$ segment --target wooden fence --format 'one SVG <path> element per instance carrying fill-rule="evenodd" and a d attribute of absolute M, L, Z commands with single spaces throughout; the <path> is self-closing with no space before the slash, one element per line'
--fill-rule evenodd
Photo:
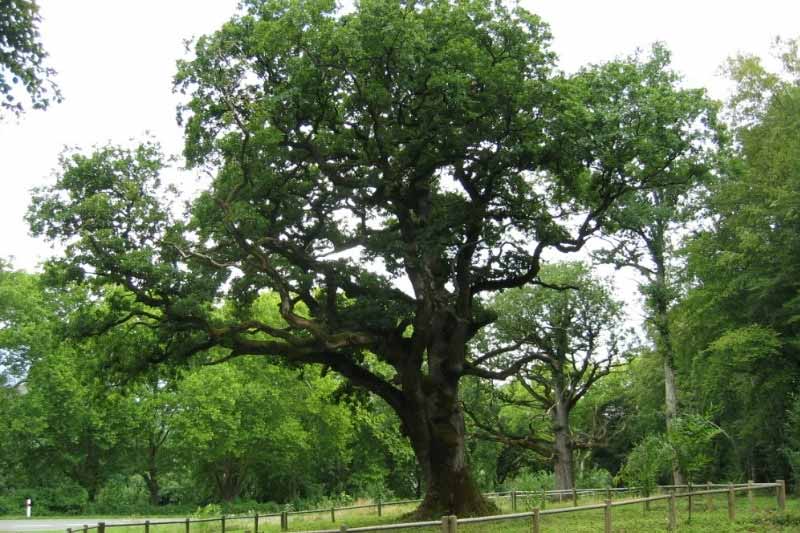
<path fill-rule="evenodd" d="M 512 513 L 465 519 L 447 515 L 440 520 L 386 524 L 349 528 L 343 525 L 336 529 L 300 531 L 296 533 L 362 533 L 395 530 L 440 527 L 442 533 L 457 533 L 459 525 L 502 522 L 513 520 L 529 520 L 532 533 L 542 533 L 541 520 L 542 516 L 603 509 L 604 532 L 610 533 L 614 507 L 643 504 L 648 510 L 651 502 L 667 500 L 667 522 L 669 531 L 675 530 L 677 522 L 676 501 L 679 497 L 688 499 L 687 509 L 690 519 L 696 498 L 705 497 L 705 509 L 713 508 L 713 495 L 726 494 L 729 520 L 735 520 L 735 497 L 737 492 L 746 492 L 752 510 L 755 490 L 775 489 L 776 507 L 780 513 L 785 510 L 786 489 L 784 480 L 778 480 L 774 483 L 757 483 L 737 484 L 667 485 L 659 486 L 657 495 L 635 498 L 612 500 L 612 494 L 642 493 L 640 488 L 574 489 L 563 491 L 514 491 L 485 494 L 490 498 L 509 498 L 511 505 Z M 418 503 L 422 500 L 408 500 L 384 502 L 379 500 L 372 504 L 293 511 L 285 511 L 280 513 L 245 515 L 230 515 L 214 518 L 116 523 L 112 524 L 101 522 L 94 526 L 67 529 L 67 533 L 105 533 L 108 529 L 126 527 L 142 527 L 144 533 L 150 533 L 151 526 L 183 526 L 185 533 L 191 533 L 192 524 L 217 522 L 221 533 L 226 533 L 226 522 L 247 520 L 252 521 L 252 533 L 259 533 L 259 527 L 263 520 L 279 517 L 281 531 L 288 531 L 290 516 L 330 513 L 331 521 L 336 523 L 336 512 L 375 508 L 379 517 L 386 507 Z M 520 498 L 536 500 L 540 505 L 527 512 L 517 512 Z M 605 495 L 603 503 L 579 505 L 579 498 L 588 495 Z M 548 502 L 563 501 L 572 500 L 573 507 L 546 508 Z"/>

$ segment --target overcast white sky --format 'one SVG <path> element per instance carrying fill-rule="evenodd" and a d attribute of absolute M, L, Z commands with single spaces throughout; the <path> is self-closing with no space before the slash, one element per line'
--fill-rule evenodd
<path fill-rule="evenodd" d="M 30 112 L 20 120 L 7 119 L 0 123 L 0 258 L 14 257 L 14 266 L 31 270 L 50 253 L 48 246 L 30 237 L 23 219 L 31 187 L 51 183 L 58 155 L 65 145 L 87 147 L 108 142 L 123 143 L 132 138 L 142 138 L 147 130 L 162 142 L 167 152 L 180 153 L 182 132 L 175 123 L 176 96 L 170 91 L 175 60 L 183 56 L 183 39 L 212 31 L 235 11 L 236 0 L 40 0 L 43 42 L 50 55 L 49 62 L 59 73 L 57 79 L 66 100 L 44 112 Z M 713 96 L 724 99 L 728 85 L 716 75 L 725 57 L 740 51 L 767 55 L 773 36 L 795 37 L 800 31 L 800 2 L 796 0 L 727 1 L 721 0 L 522 0 L 522 4 L 541 15 L 551 26 L 561 67 L 570 71 L 587 62 L 598 62 L 629 53 L 658 40 L 666 42 L 674 54 L 674 67 L 685 75 L 687 86 L 707 86 Z"/>

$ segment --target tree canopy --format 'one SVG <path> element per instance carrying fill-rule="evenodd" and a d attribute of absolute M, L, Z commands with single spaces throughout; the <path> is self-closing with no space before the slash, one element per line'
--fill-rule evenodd
<path fill-rule="evenodd" d="M 503 356 L 513 361 L 533 355 L 533 359 L 516 372 L 512 386 L 500 388 L 489 387 L 504 406 L 517 407 L 513 412 L 517 417 L 500 417 L 495 424 L 484 412 L 474 413 L 467 407 L 472 423 L 489 438 L 535 451 L 553 462 L 556 490 L 569 490 L 575 486 L 574 453 L 578 448 L 593 448 L 604 429 L 594 428 L 593 434 L 578 435 L 570 421 L 572 411 L 593 386 L 622 362 L 622 353 L 627 348 L 621 303 L 613 299 L 608 282 L 593 277 L 587 266 L 580 263 L 547 264 L 542 270 L 541 278 L 550 286 L 529 286 L 508 290 L 491 300 L 492 308 L 498 312 L 498 321 L 482 332 L 481 340 L 490 345 L 517 345 L 516 349 Z M 544 428 L 534 421 L 538 418 L 550 418 L 550 428 Z M 503 418 L 519 418 L 510 424 L 503 424 Z M 510 366 L 510 362 L 496 361 L 500 367 Z"/>

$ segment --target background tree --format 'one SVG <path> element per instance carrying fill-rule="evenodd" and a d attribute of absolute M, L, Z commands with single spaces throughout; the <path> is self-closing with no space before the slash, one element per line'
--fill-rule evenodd
<path fill-rule="evenodd" d="M 4 429 L 9 435 L 19 477 L 15 483 L 48 487 L 67 481 L 84 490 L 89 500 L 93 502 L 111 470 L 107 465 L 116 461 L 126 417 L 122 404 L 108 397 L 108 392 L 95 370 L 98 364 L 97 352 L 91 350 L 92 340 L 82 345 L 67 338 L 62 319 L 76 310 L 86 295 L 82 290 L 56 291 L 45 287 L 38 276 L 11 270 L 10 266 L 5 266 L 0 273 L 0 295 L 2 319 L 0 323 L 0 365 L 17 385 L 11 405 L 13 413 L 4 423 Z"/>
<path fill-rule="evenodd" d="M 353 455 L 350 469 L 352 473 L 350 491 L 355 494 L 361 494 L 388 499 L 393 495 L 402 498 L 422 498 L 423 484 L 419 468 L 407 438 L 401 433 L 400 422 L 392 409 L 381 398 L 374 396 L 366 396 L 352 406 L 352 411 L 355 434 L 353 441 L 359 443 L 352 448 Z"/>
<path fill-rule="evenodd" d="M 181 408 L 175 392 L 175 382 L 156 375 L 151 375 L 139 380 L 124 391 L 131 413 L 130 434 L 126 436 L 130 455 L 128 459 L 130 470 L 141 476 L 147 489 L 150 504 L 154 506 L 161 505 L 164 496 L 162 492 L 163 478 L 172 472 L 179 471 L 177 445 L 174 441 L 174 418 L 177 410 Z"/>
<path fill-rule="evenodd" d="M 602 435 L 600 446 L 588 450 L 590 463 L 611 473 L 619 473 L 632 449 L 647 436 L 653 434 L 663 434 L 664 427 L 663 420 L 664 390 L 662 385 L 663 377 L 663 363 L 658 355 L 647 349 L 629 353 L 626 361 L 621 362 L 612 372 L 594 385 L 574 409 L 571 418 L 573 425 L 583 432 Z"/>
<path fill-rule="evenodd" d="M 742 56 L 732 59 L 728 69 L 738 88 L 729 106 L 736 142 L 729 160 L 707 198 L 708 222 L 687 245 L 688 263 L 693 285 L 676 314 L 685 359 L 691 364 L 696 393 L 692 399 L 699 412 L 713 413 L 714 419 L 733 439 L 722 441 L 720 467 L 747 473 L 749 478 L 766 479 L 787 476 L 790 470 L 780 449 L 785 445 L 784 425 L 774 425 L 775 416 L 783 417 L 789 408 L 800 377 L 797 348 L 800 287 L 795 272 L 800 254 L 798 206 L 800 186 L 800 146 L 797 135 L 800 113 L 797 42 L 790 41 L 778 49 L 785 73 L 769 73 L 757 58 Z"/>
<path fill-rule="evenodd" d="M 189 95 L 183 111 L 188 165 L 212 170 L 213 182 L 196 198 L 186 221 L 174 221 L 159 192 L 160 154 L 150 145 L 131 152 L 110 148 L 66 158 L 57 185 L 38 194 L 30 215 L 33 232 L 65 243 L 62 273 L 95 283 L 123 285 L 139 302 L 117 302 L 109 324 L 151 320 L 165 349 L 153 360 L 182 359 L 195 355 L 218 361 L 248 354 L 328 366 L 356 386 L 380 396 L 398 415 L 415 452 L 426 488 L 419 515 L 474 514 L 489 510 L 468 469 L 458 386 L 465 375 L 504 379 L 528 362 L 524 357 L 500 372 L 481 366 L 491 354 L 469 354 L 466 343 L 492 319 L 476 297 L 537 281 L 544 251 L 576 252 L 603 225 L 608 208 L 626 191 L 664 185 L 672 178 L 661 162 L 691 160 L 707 132 L 699 125 L 710 109 L 700 93 L 679 89 L 663 55 L 611 62 L 568 76 L 553 73 L 546 25 L 526 10 L 476 2 L 421 1 L 404 4 L 383 0 L 362 1 L 351 14 L 337 13 L 332 2 L 245 1 L 242 13 L 195 45 L 195 60 L 180 63 L 176 87 Z M 261 322 L 249 306 L 257 294 L 268 287 L 280 295 L 281 328 Z M 236 315 L 223 317 L 214 314 L 212 304 L 224 295 L 238 303 Z M 387 365 L 386 373 L 370 364 L 367 351 Z M 398 278 L 407 281 L 410 292 L 395 287 Z"/>
<path fill-rule="evenodd" d="M 44 61 L 47 55 L 41 43 L 38 27 L 41 21 L 38 4 L 32 0 L 0 0 L 0 96 L 2 100 L 0 107 L 17 115 L 23 112 L 24 107 L 15 88 L 21 85 L 29 98 L 34 109 L 46 109 L 52 100 L 61 101 L 60 91 L 52 79 L 56 74 L 53 69 L 45 66 Z"/>
<path fill-rule="evenodd" d="M 17 513 L 25 495 L 33 495 L 41 512 L 143 512 L 166 503 L 181 504 L 180 513 L 202 503 L 221 502 L 232 506 L 235 499 L 281 502 L 319 502 L 333 495 L 412 495 L 419 486 L 413 454 L 400 432 L 397 417 L 375 397 L 371 405 L 335 401 L 347 391 L 341 378 L 329 373 L 323 377 L 319 366 L 301 370 L 270 364 L 264 359 L 242 359 L 225 366 L 174 368 L 165 364 L 131 376 L 119 371 L 137 365 L 138 359 L 158 349 L 156 337 L 146 324 L 130 322 L 107 333 L 82 339 L 72 335 L 88 328 L 109 328 L 102 320 L 110 303 L 127 295 L 117 287 L 104 287 L 101 298 L 90 298 L 79 288 L 56 290 L 45 285 L 40 276 L 12 270 L 9 264 L 0 272 L 0 351 L 5 372 L 0 390 L 0 463 L 2 467 L 0 513 Z M 276 298 L 265 294 L 253 304 L 262 320 L 269 322 L 277 317 Z M 217 313 L 230 311 L 222 305 Z"/>
<path fill-rule="evenodd" d="M 649 171 L 662 173 L 672 178 L 661 187 L 629 192 L 610 210 L 609 217 L 613 222 L 615 233 L 610 239 L 611 246 L 595 253 L 596 257 L 619 268 L 633 268 L 641 277 L 640 289 L 645 298 L 647 313 L 647 328 L 663 363 L 665 395 L 665 417 L 668 432 L 679 413 L 679 391 L 669 312 L 679 296 L 680 291 L 675 272 L 678 246 L 682 232 L 693 219 L 693 200 L 710 176 L 714 163 L 704 147 L 695 144 L 693 156 L 669 157 L 661 161 L 654 161 Z M 669 52 L 657 44 L 653 53 L 661 62 L 669 63 Z M 676 464 L 673 470 L 673 483 L 684 484 L 683 474 Z M 664 70 L 659 74 L 674 83 L 676 74 Z M 711 112 L 709 126 L 715 127 L 715 114 Z M 698 91 L 697 97 L 702 98 L 703 91 Z"/>
<path fill-rule="evenodd" d="M 536 411 L 525 413 L 524 418 L 537 414 L 549 418 L 549 430 L 546 439 L 539 433 L 516 435 L 474 417 L 474 423 L 496 437 L 512 444 L 523 445 L 553 458 L 556 488 L 560 490 L 574 488 L 574 449 L 596 445 L 591 436 L 584 439 L 578 438 L 570 422 L 570 413 L 596 382 L 608 374 L 620 357 L 620 342 L 624 329 L 621 305 L 611 297 L 611 287 L 592 275 L 584 264 L 576 263 L 547 265 L 540 273 L 541 280 L 550 286 L 528 286 L 506 291 L 493 299 L 491 304 L 499 319 L 484 331 L 490 347 L 516 345 L 516 349 L 504 356 L 511 360 L 529 360 L 513 375 L 517 387 L 504 387 L 501 402 L 522 407 L 536 406 Z M 536 428 L 542 424 L 530 420 L 523 427 Z M 508 361 L 500 366 L 511 366 Z"/>

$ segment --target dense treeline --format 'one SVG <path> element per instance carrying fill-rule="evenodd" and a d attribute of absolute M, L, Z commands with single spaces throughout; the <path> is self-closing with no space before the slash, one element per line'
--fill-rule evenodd
<path fill-rule="evenodd" d="M 738 88 L 724 109 L 697 90 L 682 89 L 664 48 L 564 75 L 554 71 L 547 28 L 534 14 L 481 3 L 421 2 L 409 8 L 374 0 L 343 16 L 324 3 L 245 2 L 242 15 L 197 43 L 195 60 L 180 63 L 176 86 L 185 93 L 186 158 L 192 168 L 215 168 L 214 183 L 194 200 L 187 220 L 178 219 L 159 178 L 165 164 L 155 144 L 66 154 L 56 185 L 37 191 L 29 215 L 32 231 L 64 245 L 64 254 L 48 263 L 43 274 L 23 273 L 4 263 L 0 272 L 0 512 L 14 513 L 29 494 L 52 512 L 143 510 L 168 504 L 185 511 L 201 506 L 310 505 L 359 497 L 425 497 L 419 515 L 470 514 L 492 510 L 479 490 L 618 484 L 796 479 L 800 469 L 800 280 L 800 59 L 797 41 L 778 42 L 783 72 L 769 72 L 756 57 L 738 56 L 727 67 Z M 645 321 L 635 325 L 600 268 L 609 266 L 637 273 Z M 566 259 L 596 236 L 602 236 L 585 262 Z"/>
<path fill-rule="evenodd" d="M 5 264 L 0 277 L 4 374 L 0 460 L 2 513 L 18 512 L 25 495 L 34 496 L 43 512 L 74 512 L 88 509 L 123 512 L 168 504 L 186 510 L 210 503 L 243 500 L 242 508 L 255 501 L 289 503 L 360 496 L 415 496 L 420 486 L 412 453 L 398 431 L 396 419 L 382 402 L 344 390 L 339 379 L 316 368 L 296 369 L 257 359 L 237 360 L 229 364 L 154 371 L 129 380 L 107 364 L 116 355 L 147 349 L 152 337 L 144 327 L 79 341 L 64 318 L 79 314 L 84 291 L 55 291 L 44 286 L 39 276 L 13 271 Z"/>

